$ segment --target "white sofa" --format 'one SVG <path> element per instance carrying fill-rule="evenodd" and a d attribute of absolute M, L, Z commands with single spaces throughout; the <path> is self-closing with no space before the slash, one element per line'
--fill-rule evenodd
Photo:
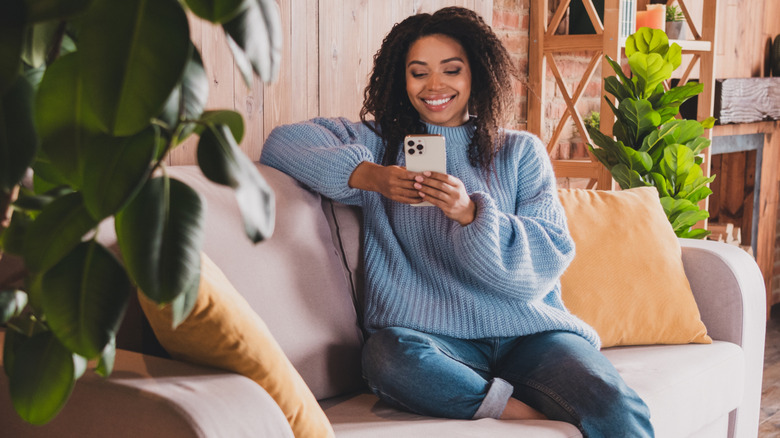
<path fill-rule="evenodd" d="M 360 349 L 364 338 L 359 326 L 361 295 L 359 217 L 354 209 L 331 202 L 299 186 L 294 180 L 270 168 L 258 166 L 277 194 L 277 227 L 273 238 L 254 247 L 244 236 L 240 217 L 231 190 L 210 184 L 195 167 L 171 168 L 171 174 L 191 185 L 205 197 L 208 209 L 205 251 L 264 320 L 323 407 L 338 437 L 579 437 L 579 431 L 569 424 L 549 421 L 450 420 L 421 417 L 389 408 L 366 390 L 360 375 Z M 762 277 L 753 259 L 736 247 L 714 242 L 682 240 L 685 270 L 713 344 L 640 346 L 611 348 L 604 351 L 630 385 L 648 402 L 657 437 L 757 437 L 765 331 L 765 298 Z M 0 430 L 5 437 L 75 437 L 98 436 L 127 437 L 288 437 L 293 435 L 280 409 L 263 389 L 245 377 L 150 355 L 155 343 L 138 308 L 130 308 L 119 341 L 120 348 L 114 373 L 107 381 L 90 372 L 77 383 L 71 400 L 60 415 L 44 427 L 32 427 L 21 422 L 11 408 L 6 375 L 0 372 Z M 6 259 L 0 266 L 0 280 L 10 269 Z"/>

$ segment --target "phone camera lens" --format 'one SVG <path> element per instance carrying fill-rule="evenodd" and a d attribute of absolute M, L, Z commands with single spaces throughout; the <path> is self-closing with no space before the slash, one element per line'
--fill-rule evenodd
<path fill-rule="evenodd" d="M 418 150 L 422 150 L 423 149 L 423 145 L 421 144 L 419 144 L 416 146 Z"/>
<path fill-rule="evenodd" d="M 412 146 L 414 145 L 414 141 L 413 140 L 409 140 L 411 141 L 408 141 L 408 146 Z"/>
<path fill-rule="evenodd" d="M 411 148 L 408 151 L 409 154 L 412 155 L 416 152 L 415 149 Z"/>

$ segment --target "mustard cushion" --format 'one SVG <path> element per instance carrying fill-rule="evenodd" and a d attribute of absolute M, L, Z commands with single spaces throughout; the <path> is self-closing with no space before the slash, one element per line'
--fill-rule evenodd
<path fill-rule="evenodd" d="M 201 276 L 198 296 L 192 313 L 176 329 L 172 329 L 172 317 L 170 306 L 160 307 L 138 291 L 139 300 L 153 330 L 161 344 L 175 359 L 222 369 L 243 375 L 255 381 L 269 393 L 284 413 L 296 437 L 333 437 L 334 433 L 327 418 L 304 381 L 290 362 L 262 320 L 235 289 L 219 268 L 204 253 L 202 257 Z"/>
<path fill-rule="evenodd" d="M 568 309 L 593 327 L 601 336 L 602 346 L 699 343 L 712 343 L 702 321 L 683 267 L 680 244 L 661 206 L 657 191 L 653 186 L 619 191 L 603 191 L 572 189 L 559 189 L 559 196 L 567 215 L 569 228 L 576 246 L 575 258 L 561 279 L 563 300 Z"/>

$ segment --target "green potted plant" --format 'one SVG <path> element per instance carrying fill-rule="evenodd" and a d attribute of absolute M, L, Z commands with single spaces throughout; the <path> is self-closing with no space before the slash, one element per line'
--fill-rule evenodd
<path fill-rule="evenodd" d="M 685 31 L 684 24 L 685 18 L 680 8 L 676 5 L 669 5 L 666 9 L 666 21 L 665 25 L 666 33 L 669 39 L 677 40 L 686 38 L 684 32 Z"/>
<path fill-rule="evenodd" d="M 681 63 L 681 47 L 676 44 L 669 45 L 667 37 L 663 31 L 642 27 L 626 41 L 626 54 L 632 77 L 627 77 L 614 59 L 606 58 L 617 75 L 605 78 L 605 90 L 617 99 L 617 106 L 605 96 L 616 119 L 613 128 L 613 136 L 609 136 L 588 125 L 586 127 L 593 142 L 589 147 L 594 155 L 610 172 L 622 189 L 645 186 L 655 186 L 658 190 L 661 202 L 674 231 L 679 237 L 702 238 L 709 234 L 705 229 L 692 229 L 696 223 L 709 217 L 708 211 L 699 208 L 699 203 L 712 193 L 708 185 L 715 177 L 705 177 L 700 165 L 703 160 L 700 153 L 712 143 L 702 136 L 704 130 L 712 128 L 715 119 L 711 117 L 701 122 L 676 118 L 681 103 L 703 91 L 703 85 L 693 82 L 664 91 L 663 83 Z"/>
<path fill-rule="evenodd" d="M 204 111 L 209 85 L 198 50 L 191 43 L 186 11 L 223 27 L 237 65 L 249 85 L 255 72 L 266 82 L 277 74 L 281 49 L 281 19 L 275 0 L 5 0 L 0 7 L 0 257 L 11 254 L 22 259 L 28 275 L 18 284 L 0 284 L 0 323 L 6 327 L 3 360 L 14 408 L 25 421 L 38 425 L 50 421 L 66 403 L 76 381 L 85 371 L 88 360 L 97 360 L 96 372 L 108 376 L 113 364 L 115 337 L 130 294 L 136 286 L 157 303 L 171 303 L 177 324 L 190 312 L 198 290 L 204 206 L 194 189 L 168 176 L 165 167 L 167 154 L 190 135 L 199 135 L 198 162 L 207 178 L 235 189 L 248 237 L 256 243 L 271 234 L 274 226 L 273 192 L 238 146 L 243 132 L 243 118 L 235 111 Z M 122 261 L 96 240 L 98 224 L 114 217 Z M 32 168 L 32 184 L 21 184 Z"/>

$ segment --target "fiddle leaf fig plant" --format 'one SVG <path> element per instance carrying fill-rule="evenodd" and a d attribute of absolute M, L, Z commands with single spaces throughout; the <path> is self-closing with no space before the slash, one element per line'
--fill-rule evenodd
<path fill-rule="evenodd" d="M 696 223 L 710 216 L 697 204 L 712 193 L 708 186 L 716 176 L 705 177 L 701 168 L 702 158 L 699 154 L 712 143 L 701 135 L 714 126 L 715 118 L 709 118 L 703 121 L 676 119 L 681 103 L 703 91 L 703 84 L 692 82 L 665 91 L 663 84 L 681 63 L 681 47 L 675 43 L 670 46 L 666 34 L 660 30 L 641 27 L 635 34 L 628 37 L 625 50 L 632 76 L 628 77 L 617 63 L 607 56 L 607 60 L 617 75 L 605 78 L 605 90 L 617 99 L 617 106 L 605 97 L 616 118 L 611 137 L 602 133 L 597 127 L 586 126 L 593 143 L 588 146 L 596 158 L 609 169 L 613 177 L 622 189 L 654 185 L 658 190 L 662 206 L 677 236 L 691 238 L 702 238 L 710 233 L 705 230 L 692 228 Z"/>
<path fill-rule="evenodd" d="M 53 419 L 66 403 L 77 379 L 85 373 L 88 361 L 97 360 L 95 372 L 108 377 L 113 366 L 117 332 L 134 286 L 160 305 L 171 303 L 175 325 L 186 319 L 197 297 L 204 223 L 204 206 L 199 194 L 188 185 L 169 176 L 166 167 L 169 153 L 191 135 L 199 136 L 197 156 L 203 173 L 212 181 L 234 188 L 248 238 L 256 243 L 268 237 L 274 229 L 274 194 L 239 146 L 244 129 L 242 115 L 231 110 L 205 110 L 210 85 L 200 55 L 190 38 L 187 12 L 221 26 L 248 86 L 256 73 L 264 82 L 275 80 L 281 62 L 281 18 L 275 0 L 5 0 L 0 3 L 0 260 L 11 255 L 23 262 L 25 274 L 0 285 L 0 324 L 5 326 L 3 362 L 13 406 L 24 421 L 41 425 Z M 119 249 L 106 248 L 99 240 L 100 225 L 113 223 Z"/>

